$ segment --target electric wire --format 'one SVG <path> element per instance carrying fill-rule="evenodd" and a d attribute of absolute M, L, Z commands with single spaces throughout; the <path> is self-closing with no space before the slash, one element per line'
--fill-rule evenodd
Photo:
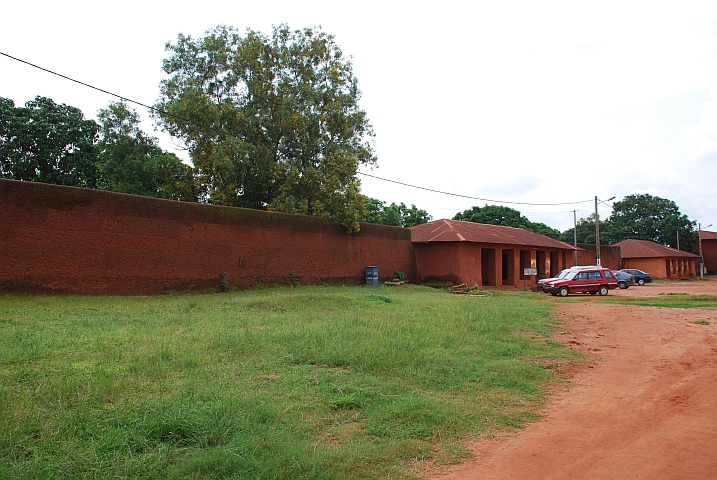
<path fill-rule="evenodd" d="M 592 200 L 587 200 L 570 202 L 552 203 L 536 203 L 524 202 L 506 201 L 476 197 L 452 193 L 409 184 L 376 176 L 359 171 L 358 174 L 374 178 L 380 180 L 418 189 L 429 191 L 436 193 L 453 196 L 470 199 L 491 202 L 498 203 L 522 205 L 545 206 L 554 206 L 580 204 L 594 201 Z"/>
<path fill-rule="evenodd" d="M 11 59 L 57 76 L 64 79 L 101 92 L 120 99 L 126 102 L 138 105 L 154 112 L 175 118 L 199 126 L 215 130 L 215 127 L 197 122 L 193 120 L 172 114 L 166 111 L 131 99 L 109 91 L 75 79 L 29 62 L 0 51 L 0 54 Z M 392 183 L 412 188 L 456 197 L 489 202 L 505 204 L 540 206 L 549 206 L 572 205 L 592 202 L 592 200 L 587 200 L 570 202 L 550 203 L 538 203 L 507 201 L 482 198 L 442 191 L 410 184 L 380 177 L 363 172 L 357 171 L 357 174 Z M 236 135 L 230 134 L 229 135 L 239 139 Z"/>

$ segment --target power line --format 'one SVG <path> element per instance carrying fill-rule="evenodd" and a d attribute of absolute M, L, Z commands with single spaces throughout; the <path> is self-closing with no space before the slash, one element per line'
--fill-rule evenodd
<path fill-rule="evenodd" d="M 118 98 L 124 101 L 138 105 L 152 111 L 185 121 L 192 124 L 208 128 L 214 131 L 215 127 L 208 125 L 199 123 L 193 120 L 174 115 L 164 110 L 159 109 L 106 90 L 72 78 L 34 64 L 2 52 L 0 54 L 4 56 L 19 62 L 60 77 L 67 80 Z M 356 173 L 362 175 L 384 181 L 426 191 L 452 196 L 469 199 L 497 203 L 519 205 L 547 206 L 570 205 L 592 202 L 592 200 L 570 202 L 552 203 L 540 203 L 520 202 L 506 201 L 476 197 L 452 193 L 409 184 L 388 179 L 357 171 Z M 239 139 L 236 135 L 231 134 L 229 135 Z"/>
<path fill-rule="evenodd" d="M 84 86 L 107 94 L 128 102 L 133 103 L 154 111 L 161 112 L 161 111 L 155 108 L 119 95 L 108 91 L 83 82 L 61 74 L 42 67 L 2 52 L 0 54 L 9 58 L 33 67 L 38 69 Z M 166 111 L 161 113 L 167 113 Z"/>
<path fill-rule="evenodd" d="M 215 127 L 197 122 L 191 119 L 179 116 L 157 108 L 128 98 L 123 96 L 86 83 L 61 74 L 26 61 L 0 51 L 0 55 L 1 55 L 33 67 L 46 72 L 60 77 L 67 80 L 118 98 L 123 101 L 138 105 L 154 112 L 160 113 L 170 117 L 185 121 L 185 122 L 215 130 Z"/>
<path fill-rule="evenodd" d="M 506 201 L 476 197 L 446 192 L 396 181 L 361 172 L 356 172 L 359 174 L 380 180 L 397 184 L 409 187 L 441 194 L 482 201 L 498 203 L 522 205 L 545 206 L 571 205 L 592 202 L 593 200 L 588 200 L 571 202 L 553 203 L 538 203 L 522 202 Z"/>

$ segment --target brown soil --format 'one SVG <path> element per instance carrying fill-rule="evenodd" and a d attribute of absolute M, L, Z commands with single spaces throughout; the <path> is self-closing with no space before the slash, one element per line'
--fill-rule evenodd
<path fill-rule="evenodd" d="M 717 322 L 717 309 L 675 309 L 602 304 L 592 303 L 592 297 L 584 296 L 585 302 L 567 303 L 563 299 L 547 296 L 548 300 L 560 303 L 559 314 L 565 321 L 554 339 L 589 354 L 590 362 L 576 366 L 567 388 L 555 394 L 542 421 L 528 425 L 519 433 L 499 441 L 485 440 L 473 442 L 476 459 L 432 476 L 441 480 L 474 479 L 488 480 L 505 479 L 717 479 Z M 630 296 L 651 296 L 664 292 L 717 295 L 717 278 L 708 281 L 674 282 L 632 287 L 626 290 L 611 291 L 609 295 Z M 709 321 L 710 326 L 691 323 L 698 320 Z"/>

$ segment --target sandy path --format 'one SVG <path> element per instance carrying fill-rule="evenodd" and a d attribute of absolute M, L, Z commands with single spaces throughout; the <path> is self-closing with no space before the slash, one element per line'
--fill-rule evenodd
<path fill-rule="evenodd" d="M 476 460 L 456 466 L 433 477 L 440 480 L 473 479 L 717 479 L 717 310 L 689 309 L 673 309 L 595 304 L 586 295 L 584 303 L 569 303 L 550 297 L 561 304 L 559 310 L 565 324 L 554 339 L 591 354 L 592 360 L 577 370 L 568 388 L 553 400 L 544 419 L 509 438 L 499 442 L 485 441 L 475 444 Z M 706 282 L 674 282 L 610 292 L 611 295 L 630 296 L 656 295 L 661 292 L 717 294 L 717 280 Z M 689 323 L 696 320 L 708 320 L 708 326 Z"/>

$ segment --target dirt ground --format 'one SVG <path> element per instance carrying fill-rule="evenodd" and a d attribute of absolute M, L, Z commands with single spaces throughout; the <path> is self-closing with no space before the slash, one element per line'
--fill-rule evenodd
<path fill-rule="evenodd" d="M 587 295 L 583 303 L 566 303 L 563 298 L 545 297 L 560 304 L 559 314 L 565 321 L 554 339 L 589 354 L 590 361 L 577 367 L 567 387 L 556 393 L 541 421 L 530 425 L 517 434 L 499 441 L 485 440 L 471 444 L 477 457 L 473 460 L 432 476 L 439 480 L 562 479 L 717 479 L 717 310 L 701 309 L 675 309 L 597 304 Z M 679 281 L 611 291 L 610 296 L 651 296 L 664 292 L 717 295 L 717 278 L 706 281 Z M 699 320 L 710 321 L 710 326 L 691 323 Z"/>

